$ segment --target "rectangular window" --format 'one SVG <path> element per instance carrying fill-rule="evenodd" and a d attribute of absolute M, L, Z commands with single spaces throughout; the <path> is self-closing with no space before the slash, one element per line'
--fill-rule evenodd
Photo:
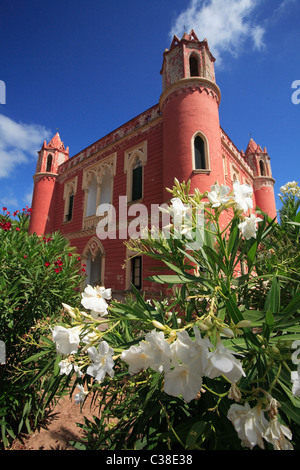
<path fill-rule="evenodd" d="M 141 289 L 142 285 L 142 258 L 141 256 L 137 256 L 131 259 L 131 265 L 132 283 L 137 289 Z"/>

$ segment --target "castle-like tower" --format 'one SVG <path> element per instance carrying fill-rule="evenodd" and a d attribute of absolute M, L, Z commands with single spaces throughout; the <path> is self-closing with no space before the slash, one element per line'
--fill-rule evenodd
<path fill-rule="evenodd" d="M 191 180 L 191 192 L 196 186 L 203 192 L 210 189 L 211 185 L 218 181 L 223 182 L 223 170 L 219 113 L 221 94 L 215 80 L 214 64 L 215 60 L 210 51 L 206 40 L 200 42 L 193 30 L 190 34 L 185 33 L 181 40 L 175 36 L 169 50 L 164 51 L 162 71 L 163 90 L 160 99 L 160 106 L 163 116 L 164 186 L 171 187 L 174 179 L 174 170 L 179 181 Z"/>
<path fill-rule="evenodd" d="M 45 140 L 39 154 L 36 168 L 36 172 L 33 178 L 34 180 L 34 186 L 32 202 L 32 211 L 29 229 L 30 233 L 35 233 L 38 235 L 42 235 L 51 232 L 53 228 L 55 213 L 55 201 L 56 197 L 55 186 L 57 178 L 58 167 L 63 163 L 69 159 L 69 148 L 65 149 L 58 132 L 48 144 Z"/>
<path fill-rule="evenodd" d="M 251 139 L 244 152 L 238 149 L 220 125 L 219 112 L 221 94 L 215 78 L 214 59 L 206 40 L 200 41 L 193 30 L 189 34 L 185 33 L 181 39 L 175 35 L 169 49 L 164 51 L 161 71 L 162 81 L 162 91 L 159 102 L 70 158 L 58 133 L 47 145 L 45 141 L 39 155 L 34 181 L 30 232 L 45 235 L 59 230 L 77 250 L 87 271 L 87 282 L 92 285 L 95 281 L 111 288 L 115 294 L 119 292 L 120 296 L 129 291 L 132 284 L 148 293 L 157 291 L 157 286 L 146 279 L 149 273 L 153 275 L 154 261 L 146 257 L 136 256 L 124 246 L 124 240 L 129 238 L 129 228 L 135 227 L 134 218 L 142 208 L 146 210 L 145 220 L 149 227 L 157 222 L 158 206 L 170 200 L 171 195 L 165 188 L 172 188 L 176 177 L 181 182 L 191 180 L 191 194 L 197 187 L 201 193 L 210 190 L 214 183 L 224 184 L 232 188 L 235 180 L 253 187 L 253 213 L 259 207 L 272 218 L 276 217 L 274 185 L 268 153 Z M 111 204 L 116 210 L 117 223 L 114 237 L 100 237 L 96 227 L 102 219 L 96 208 L 101 204 Z M 224 224 L 231 214 L 224 211 Z M 125 202 L 120 209 L 120 195 Z M 120 213 L 125 214 L 125 219 L 120 220 Z M 156 217 L 152 221 L 153 209 Z"/>

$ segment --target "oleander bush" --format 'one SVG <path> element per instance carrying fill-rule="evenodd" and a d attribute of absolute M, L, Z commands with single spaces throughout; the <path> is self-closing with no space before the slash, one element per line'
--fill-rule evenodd
<path fill-rule="evenodd" d="M 0 217 L 0 337 L 2 350 L 5 354 L 5 363 L 0 365 L 0 409 L 1 445 L 7 447 L 13 438 L 20 432 L 30 432 L 45 415 L 47 408 L 59 393 L 63 391 L 62 380 L 52 373 L 56 358 L 52 346 L 47 338 L 50 325 L 62 319 L 62 302 L 68 300 L 77 305 L 80 300 L 80 288 L 84 278 L 79 257 L 64 238 L 58 232 L 48 237 L 40 237 L 28 234 L 30 208 L 11 214 L 3 207 L 3 213 Z M 28 361 L 28 357 L 35 357 L 35 360 Z M 51 369 L 51 374 L 46 373 Z M 41 353 L 41 343 L 43 348 Z"/>
<path fill-rule="evenodd" d="M 133 287 L 133 296 L 121 303 L 114 300 L 109 286 L 87 286 L 81 296 L 80 307 L 69 299 L 62 303 L 66 316 L 52 326 L 47 354 L 56 350 L 57 355 L 54 376 L 69 378 L 70 394 L 76 390 L 74 406 L 80 406 L 89 395 L 99 406 L 99 412 L 92 420 L 84 419 L 85 442 L 74 444 L 79 449 L 120 450 L 134 449 L 183 451 L 197 450 L 300 449 L 300 348 L 299 239 L 297 233 L 299 211 L 283 207 L 291 203 L 287 193 L 282 195 L 283 211 L 289 217 L 282 222 L 270 219 L 257 208 L 253 214 L 251 186 L 234 183 L 232 192 L 227 186 L 212 185 L 211 191 L 203 194 L 197 190 L 190 196 L 190 185 L 175 180 L 170 205 L 161 209 L 171 215 L 171 224 L 161 229 L 146 230 L 141 238 L 127 241 L 130 250 L 164 264 L 165 268 L 148 277 L 166 292 L 163 298 L 147 298 Z"/>

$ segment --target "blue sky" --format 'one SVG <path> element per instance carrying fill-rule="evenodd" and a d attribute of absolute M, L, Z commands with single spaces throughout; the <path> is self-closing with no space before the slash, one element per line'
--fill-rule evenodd
<path fill-rule="evenodd" d="M 0 208 L 6 205 L 11 211 L 30 205 L 37 154 L 45 138 L 48 142 L 58 130 L 65 146 L 69 146 L 71 156 L 158 102 L 162 88 L 160 74 L 163 50 L 170 47 L 173 34 L 182 37 L 185 27 L 188 32 L 193 28 L 200 39 L 207 38 L 212 52 L 216 59 L 216 79 L 222 94 L 220 109 L 220 124 L 238 148 L 245 151 L 250 137 L 268 151 L 275 180 L 275 195 L 286 181 L 299 181 L 300 105 L 292 103 L 292 83 L 300 79 L 300 0 L 101 0 L 0 0 L 0 79 L 5 85 L 5 101 L 0 93 Z"/>

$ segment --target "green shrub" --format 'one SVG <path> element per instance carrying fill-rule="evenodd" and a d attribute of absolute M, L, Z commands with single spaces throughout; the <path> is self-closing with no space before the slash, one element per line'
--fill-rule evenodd
<path fill-rule="evenodd" d="M 15 213 L 13 219 L 6 209 L 0 221 L 0 340 L 5 343 L 6 364 L 0 365 L 0 420 L 3 444 L 8 445 L 10 439 L 20 432 L 29 430 L 36 425 L 54 396 L 52 392 L 46 397 L 45 392 L 47 388 L 45 372 L 56 359 L 52 345 L 49 346 L 48 356 L 42 361 L 43 354 L 39 363 L 27 361 L 30 356 L 40 353 L 42 335 L 48 336 L 50 325 L 61 319 L 63 302 L 72 300 L 76 306 L 80 300 L 79 292 L 84 276 L 78 256 L 61 234 L 56 233 L 49 237 L 40 237 L 28 234 L 28 227 L 30 210 L 26 209 L 21 213 Z M 52 391 L 54 386 L 58 389 L 60 380 L 51 384 Z M 42 339 L 45 348 L 48 340 Z M 53 381 L 53 366 L 50 379 Z M 37 373 L 45 369 L 41 375 Z"/>
<path fill-rule="evenodd" d="M 175 181 L 169 209 L 174 221 L 167 236 L 162 232 L 149 231 L 142 239 L 128 241 L 128 247 L 140 255 L 150 257 L 167 268 L 149 277 L 157 285 L 168 289 L 164 299 L 148 299 L 134 288 L 134 297 L 122 302 L 113 301 L 109 288 L 87 286 L 81 300 L 84 310 L 68 301 L 64 308 L 70 319 L 64 318 L 53 330 L 52 340 L 58 349 L 54 381 L 58 370 L 66 380 L 80 371 L 70 390 L 78 386 L 79 390 L 75 397 L 77 403 L 83 402 L 88 395 L 99 401 L 99 415 L 85 421 L 86 443 L 79 448 L 107 450 L 121 450 L 134 449 L 188 451 L 198 449 L 212 450 L 273 449 L 300 449 L 300 376 L 299 351 L 300 332 L 299 247 L 287 243 L 287 229 L 260 213 L 260 218 L 250 216 L 252 195 L 249 187 L 236 183 L 232 192 L 226 187 L 215 185 L 209 193 L 189 195 L 189 186 Z M 175 213 L 185 213 L 184 226 L 175 224 Z M 233 215 L 224 228 L 220 221 L 226 210 Z M 50 338 L 44 357 L 50 353 Z M 202 220 L 197 218 L 199 211 L 205 214 Z"/>

